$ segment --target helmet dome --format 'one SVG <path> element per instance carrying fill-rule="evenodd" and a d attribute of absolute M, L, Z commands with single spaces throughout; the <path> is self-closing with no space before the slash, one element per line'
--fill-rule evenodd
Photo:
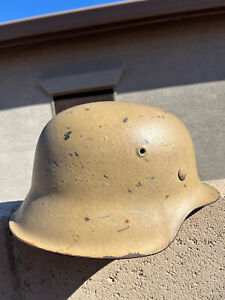
<path fill-rule="evenodd" d="M 115 101 L 110 102 L 106 101 L 81 105 L 70 108 L 57 115 L 46 125 L 41 134 L 36 149 L 31 189 L 21 207 L 12 217 L 10 221 L 10 229 L 17 237 L 25 242 L 46 250 L 65 254 L 98 258 L 119 258 L 145 256 L 159 252 L 168 246 L 175 237 L 183 221 L 192 210 L 215 201 L 219 196 L 218 190 L 200 181 L 197 172 L 194 148 L 190 135 L 182 122 L 172 114 L 160 108 L 142 104 Z"/>

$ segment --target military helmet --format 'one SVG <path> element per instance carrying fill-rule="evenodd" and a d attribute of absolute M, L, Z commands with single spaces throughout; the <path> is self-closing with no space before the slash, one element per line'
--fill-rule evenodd
<path fill-rule="evenodd" d="M 97 258 L 126 258 L 144 256 L 156 253 L 166 248 L 174 239 L 183 221 L 191 211 L 215 201 L 220 195 L 215 188 L 200 181 L 197 170 L 193 144 L 190 136 L 185 126 L 177 117 L 163 109 L 142 104 L 114 101 L 104 102 L 90 103 L 73 107 L 58 114 L 46 125 L 41 134 L 36 149 L 31 189 L 19 210 L 14 213 L 10 221 L 10 228 L 14 235 L 24 242 L 46 250 L 64 254 Z"/>

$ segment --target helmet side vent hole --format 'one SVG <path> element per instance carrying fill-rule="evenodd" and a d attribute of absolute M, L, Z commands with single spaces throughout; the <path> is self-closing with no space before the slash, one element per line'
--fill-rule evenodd
<path fill-rule="evenodd" d="M 182 181 L 184 181 L 186 177 L 186 170 L 182 168 L 178 171 L 178 178 Z"/>
<path fill-rule="evenodd" d="M 142 148 L 139 148 L 137 152 L 139 156 L 144 156 L 146 153 L 146 149 L 144 147 L 140 147 Z"/>

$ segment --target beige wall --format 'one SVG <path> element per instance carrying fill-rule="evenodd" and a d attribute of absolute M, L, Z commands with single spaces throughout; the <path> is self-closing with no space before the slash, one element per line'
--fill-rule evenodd
<path fill-rule="evenodd" d="M 1 94 L 0 109 L 0 161 L 1 165 L 0 174 L 0 201 L 16 200 L 23 199 L 29 189 L 35 144 L 44 125 L 52 117 L 51 104 L 51 97 L 41 89 L 38 83 L 45 79 L 120 67 L 123 71 L 121 79 L 116 88 L 116 100 L 142 102 L 164 107 L 182 119 L 189 129 L 193 138 L 196 148 L 199 172 L 202 179 L 210 179 L 223 178 L 225 173 L 224 157 L 225 153 L 225 58 L 224 54 L 225 44 L 225 19 L 218 17 L 213 17 L 151 25 L 89 36 L 84 36 L 66 40 L 62 40 L 27 46 L 0 50 L 0 90 Z"/>
<path fill-rule="evenodd" d="M 1 135 L 0 144 L 1 144 L 0 155 L 0 201 L 8 201 L 24 199 L 28 191 L 31 180 L 35 147 L 39 135 L 46 122 L 51 118 L 50 104 L 35 104 L 37 105 L 16 107 L 4 110 L 0 110 L 0 137 Z"/>

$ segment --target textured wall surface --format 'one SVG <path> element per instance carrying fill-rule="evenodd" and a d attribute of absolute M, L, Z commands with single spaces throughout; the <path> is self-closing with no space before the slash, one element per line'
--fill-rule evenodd
<path fill-rule="evenodd" d="M 45 104 L 25 106 L 5 110 L 1 110 L 1 102 L 0 104 L 0 191 L 1 189 L 0 198 L 0 202 L 6 199 L 15 200 L 23 199 L 28 191 L 31 180 L 35 148 L 40 132 L 47 122 L 52 117 L 50 104 Z M 16 104 L 19 106 L 19 100 Z M 4 101 L 4 97 L 0 101 Z"/>
<path fill-rule="evenodd" d="M 185 221 L 174 242 L 165 250 L 158 254 L 142 258 L 118 260 L 106 260 L 71 257 L 52 253 L 28 246 L 11 236 L 8 226 L 8 220 L 11 213 L 20 206 L 21 202 L 10 202 L 0 203 L 0 263 L 1 267 L 0 278 L 0 299 L 9 300 L 37 300 L 41 299 L 52 300 L 78 300 L 135 299 L 216 299 L 224 299 L 225 290 L 224 281 L 225 274 L 224 249 L 224 238 L 225 180 L 215 180 L 210 183 L 219 189 L 222 197 L 214 203 L 199 210 Z"/>
<path fill-rule="evenodd" d="M 43 80 L 103 70 L 108 70 L 118 67 L 122 69 L 122 77 L 115 89 L 116 93 L 116 100 L 142 102 L 162 107 L 176 114 L 187 126 L 193 138 L 195 145 L 200 176 L 203 180 L 224 178 L 225 170 L 224 158 L 225 154 L 225 120 L 224 116 L 225 106 L 224 96 L 225 84 L 225 58 L 224 54 L 225 44 L 225 23 L 224 16 L 210 16 L 212 17 L 199 18 L 148 25 L 104 33 L 75 37 L 58 41 L 52 41 L 0 50 L 0 167 L 0 201 L 13 200 L 23 200 L 29 190 L 35 146 L 40 132 L 52 115 L 51 106 L 52 97 L 42 90 L 38 83 Z"/>

